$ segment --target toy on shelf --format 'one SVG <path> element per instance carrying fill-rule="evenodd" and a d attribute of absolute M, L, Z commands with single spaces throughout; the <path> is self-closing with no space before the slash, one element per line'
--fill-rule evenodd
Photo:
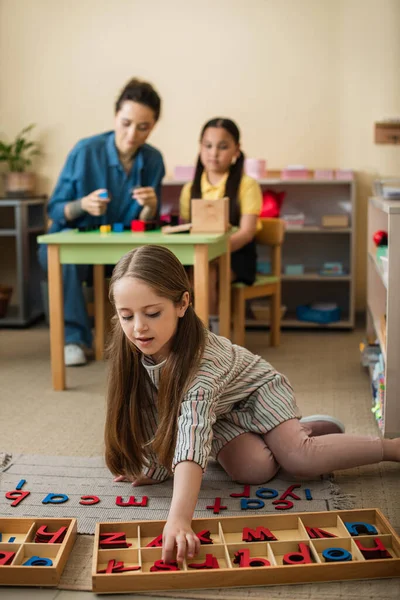
<path fill-rule="evenodd" d="M 289 165 L 282 170 L 281 174 L 281 178 L 284 180 L 301 179 L 299 180 L 310 179 L 310 172 L 305 166 L 301 165 Z"/>
<path fill-rule="evenodd" d="M 251 311 L 253 315 L 256 320 L 261 321 L 266 324 L 269 324 L 271 316 L 270 305 L 265 303 L 261 303 L 254 302 L 256 303 L 251 303 Z M 281 320 L 286 315 L 287 307 L 281 304 Z"/>
<path fill-rule="evenodd" d="M 112 229 L 110 224 L 102 224 L 104 225 L 100 225 L 99 230 L 102 233 L 107 233 L 111 232 L 111 228 Z"/>
<path fill-rule="evenodd" d="M 387 257 L 388 251 L 388 233 L 384 230 L 377 230 L 373 235 L 373 240 L 376 247 L 376 257 L 379 261 L 383 257 Z"/>
<path fill-rule="evenodd" d="M 297 214 L 286 214 L 282 215 L 282 219 L 285 221 L 287 229 L 296 229 L 303 228 L 305 224 L 305 214 L 303 213 L 299 213 Z"/>
<path fill-rule="evenodd" d="M 340 262 L 324 262 L 323 267 L 320 272 L 320 275 L 329 276 L 340 276 L 345 274 L 342 263 Z"/>
<path fill-rule="evenodd" d="M 277 218 L 280 216 L 280 212 L 283 201 L 286 195 L 286 191 L 280 191 L 280 192 L 268 189 L 263 194 L 263 203 L 260 215 L 261 218 Z"/>
<path fill-rule="evenodd" d="M 327 228 L 345 228 L 349 227 L 349 216 L 344 214 L 341 215 L 323 215 L 321 222 L 322 227 Z"/>
<path fill-rule="evenodd" d="M 379 230 L 375 232 L 373 236 L 373 240 L 376 246 L 378 247 L 383 246 L 387 246 L 388 244 L 388 235 L 386 231 L 382 230 Z"/>
<path fill-rule="evenodd" d="M 284 271 L 286 275 L 297 276 L 303 275 L 305 271 L 304 266 L 303 264 L 289 264 L 284 267 Z"/>
<path fill-rule="evenodd" d="M 332 169 L 316 169 L 314 172 L 314 179 L 323 180 L 333 180 L 334 178 L 334 173 Z"/>
<path fill-rule="evenodd" d="M 309 305 L 301 305 L 296 308 L 296 315 L 299 320 L 304 321 L 313 322 L 319 324 L 328 324 L 340 321 L 341 315 L 341 309 L 334 303 L 313 303 Z"/>
<path fill-rule="evenodd" d="M 353 170 L 349 169 L 337 169 L 335 172 L 335 177 L 337 180 L 348 181 L 352 181 L 354 178 L 354 174 Z"/>
<path fill-rule="evenodd" d="M 263 260 L 259 259 L 258 261 L 257 259 L 257 273 L 263 274 L 266 275 L 270 275 L 272 271 L 271 261 L 269 260 Z"/>
<path fill-rule="evenodd" d="M 244 169 L 246 174 L 255 179 L 261 179 L 266 177 L 267 173 L 266 166 L 266 162 L 264 159 L 246 158 L 244 165 Z"/>

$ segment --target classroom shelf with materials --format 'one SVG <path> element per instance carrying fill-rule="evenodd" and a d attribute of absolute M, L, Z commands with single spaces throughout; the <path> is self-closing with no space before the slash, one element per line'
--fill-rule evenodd
<path fill-rule="evenodd" d="M 372 409 L 375 415 L 379 427 L 384 437 L 400 437 L 400 308 L 399 300 L 400 292 L 400 201 L 388 200 L 378 197 L 371 197 L 368 204 L 368 251 L 367 274 L 367 340 L 378 340 L 380 348 L 379 361 L 369 367 L 374 397 Z M 374 244 L 374 235 L 378 230 L 387 232 L 388 243 L 387 250 Z"/>
<path fill-rule="evenodd" d="M 37 251 L 36 236 L 44 232 L 46 228 L 45 213 L 46 196 L 26 198 L 0 198 L 0 250 L 3 258 L 0 262 L 0 283 L 11 291 L 11 296 L 10 300 L 1 312 L 0 327 L 26 327 L 43 316 L 43 312 L 40 289 L 41 272 L 37 257 Z"/>
<path fill-rule="evenodd" d="M 355 276 L 355 182 L 351 174 L 345 179 L 318 179 L 318 172 L 309 171 L 307 179 L 282 179 L 280 171 L 268 171 L 268 178 L 258 180 L 263 192 L 270 190 L 286 193 L 281 209 L 281 216 L 303 213 L 305 218 L 301 226 L 287 226 L 282 252 L 282 303 L 284 315 L 281 324 L 283 328 L 314 328 L 353 329 L 355 321 L 355 298 L 354 294 Z M 299 320 L 296 315 L 296 307 L 313 303 L 335 303 L 340 309 L 340 320 L 323 325 L 316 323 Z M 163 182 L 163 206 L 169 209 L 178 210 L 180 190 L 187 181 L 166 178 Z M 269 322 L 265 317 L 268 313 L 268 300 L 263 304 L 258 300 L 253 314 L 257 313 L 258 318 L 247 318 L 246 328 L 268 326 Z M 338 275 L 323 273 L 324 263 L 341 263 L 343 267 L 342 273 Z M 303 267 L 303 273 L 295 275 L 286 273 L 286 267 L 300 263 Z M 258 256 L 260 264 L 268 261 L 268 249 L 259 247 Z"/>

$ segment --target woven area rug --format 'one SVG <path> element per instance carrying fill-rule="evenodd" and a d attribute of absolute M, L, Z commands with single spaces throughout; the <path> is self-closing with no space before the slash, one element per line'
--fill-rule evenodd
<path fill-rule="evenodd" d="M 0 473 L 0 512 L 1 516 L 30 517 L 77 517 L 79 533 L 94 534 L 96 521 L 158 520 L 167 518 L 172 494 L 173 479 L 158 485 L 133 488 L 128 482 L 114 483 L 111 474 L 105 466 L 102 457 L 68 457 L 35 455 L 13 455 L 3 453 L 3 466 Z M 351 497 L 341 495 L 339 489 L 331 479 L 318 479 L 302 482 L 281 476 L 273 479 L 264 486 L 250 486 L 250 498 L 257 499 L 256 490 L 265 487 L 276 492 L 265 492 L 266 497 L 274 495 L 274 498 L 262 500 L 264 507 L 257 509 L 257 513 L 276 512 L 277 508 L 273 503 L 293 484 L 297 485 L 294 493 L 301 499 L 286 498 L 294 503 L 291 512 L 320 511 L 352 508 Z M 228 507 L 219 514 L 225 516 L 243 515 L 240 498 L 229 496 L 243 491 L 243 486 L 233 483 L 216 461 L 210 461 L 205 473 L 194 517 L 207 518 L 213 515 L 213 511 L 205 507 L 213 505 L 216 497 L 220 497 L 222 505 Z M 11 500 L 5 499 L 5 493 L 15 489 L 21 480 L 25 480 L 22 490 L 31 493 L 16 506 L 11 507 Z M 148 497 L 147 506 L 116 506 L 116 499 L 120 495 L 125 503 L 134 495 L 136 502 L 141 502 L 144 496 Z M 66 495 L 69 499 L 61 504 L 41 503 L 49 493 L 61 495 L 58 499 L 64 500 Z M 80 505 L 81 496 L 95 495 L 101 500 L 97 505 Z M 306 489 L 310 490 L 311 500 L 306 499 Z"/>
<path fill-rule="evenodd" d="M 166 519 L 172 492 L 172 480 L 157 486 L 133 488 L 127 483 L 113 483 L 111 475 L 105 467 L 102 458 L 54 457 L 39 455 L 13 455 L 0 452 L 0 516 L 78 517 L 78 528 L 81 533 L 93 532 L 96 521 Z M 286 597 L 290 588 L 290 596 L 303 600 L 315 600 L 321 597 L 327 600 L 370 598 L 379 596 L 388 600 L 398 600 L 400 587 L 399 579 L 385 580 L 303 584 L 303 585 L 244 588 L 231 588 L 204 590 L 181 590 L 140 593 L 155 598 L 175 598 L 201 600 L 263 599 L 276 600 Z M 280 495 L 293 483 L 302 484 L 294 490 L 302 499 L 293 500 L 294 506 L 290 512 L 349 509 L 354 506 L 353 496 L 343 494 L 331 478 L 302 482 L 281 476 L 270 481 L 265 487 L 277 490 Z M 232 516 L 243 514 L 240 508 L 240 499 L 230 497 L 230 493 L 243 491 L 243 487 L 232 483 L 220 467 L 212 461 L 206 470 L 195 517 L 210 517 L 213 512 L 205 508 L 218 496 L 222 498 L 222 504 L 229 508 L 221 514 Z M 64 590 L 91 591 L 91 566 L 93 547 L 93 536 L 84 534 L 79 536 L 63 573 L 59 588 Z M 22 479 L 27 480 L 22 489 L 32 493 L 17 506 L 12 508 L 4 496 L 5 492 L 13 490 Z M 125 499 L 134 494 L 139 501 L 146 494 L 149 498 L 148 507 L 117 507 L 114 500 L 119 494 Z M 63 504 L 42 504 L 42 500 L 50 492 L 56 494 L 65 494 L 70 498 Z M 78 505 L 81 495 L 98 495 L 100 503 L 92 507 Z M 276 512 L 271 500 L 265 500 L 265 506 L 257 513 Z M 263 486 L 251 486 L 251 498 L 256 498 L 255 491 Z M 305 500 L 305 489 L 310 489 L 313 500 Z"/>

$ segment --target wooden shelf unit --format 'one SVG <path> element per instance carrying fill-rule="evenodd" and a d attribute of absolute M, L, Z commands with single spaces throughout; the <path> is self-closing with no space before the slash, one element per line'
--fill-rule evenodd
<path fill-rule="evenodd" d="M 384 437 L 400 437 L 400 306 L 399 302 L 400 288 L 400 201 L 389 201 L 379 197 L 371 197 L 368 203 L 368 251 L 367 274 L 367 337 L 376 337 L 380 344 L 385 366 L 385 387 L 382 414 L 381 430 Z M 389 262 L 387 283 L 384 277 L 380 264 L 376 257 L 376 248 L 373 241 L 373 234 L 378 230 L 385 230 L 388 234 L 388 254 Z M 386 314 L 386 332 L 382 331 L 381 321 Z"/>
<path fill-rule="evenodd" d="M 285 180 L 274 177 L 257 180 L 264 192 L 268 189 L 287 192 L 281 211 L 281 215 L 301 212 L 305 213 L 305 226 L 300 228 L 292 227 L 287 229 L 282 251 L 282 265 L 298 263 L 304 264 L 305 271 L 304 275 L 296 276 L 286 275 L 283 271 L 282 282 L 282 304 L 289 308 L 282 322 L 282 327 L 350 329 L 354 328 L 355 318 L 354 285 L 355 281 L 355 180 L 331 180 L 319 179 Z M 335 302 L 340 306 L 342 314 L 341 321 L 327 326 L 297 320 L 295 314 L 297 305 L 315 302 Z M 167 179 L 163 183 L 163 207 L 178 212 L 180 191 L 186 181 Z M 344 228 L 330 228 L 322 227 L 322 216 L 327 214 L 346 214 L 349 219 L 349 226 Z M 346 272 L 341 276 L 328 276 L 319 274 L 324 262 L 342 262 Z M 250 327 L 268 327 L 268 322 L 260 320 L 247 320 L 246 325 Z M 259 260 L 268 259 L 267 249 L 259 247 Z"/>

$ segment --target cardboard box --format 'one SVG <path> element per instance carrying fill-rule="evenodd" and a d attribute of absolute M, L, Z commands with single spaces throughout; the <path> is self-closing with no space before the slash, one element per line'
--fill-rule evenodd
<path fill-rule="evenodd" d="M 340 228 L 344 228 L 349 227 L 349 215 L 322 215 L 322 227 Z"/>
<path fill-rule="evenodd" d="M 224 233 L 228 231 L 229 227 L 229 199 L 226 197 L 218 200 L 192 199 L 191 206 L 191 217 L 192 226 L 191 233 Z"/>

